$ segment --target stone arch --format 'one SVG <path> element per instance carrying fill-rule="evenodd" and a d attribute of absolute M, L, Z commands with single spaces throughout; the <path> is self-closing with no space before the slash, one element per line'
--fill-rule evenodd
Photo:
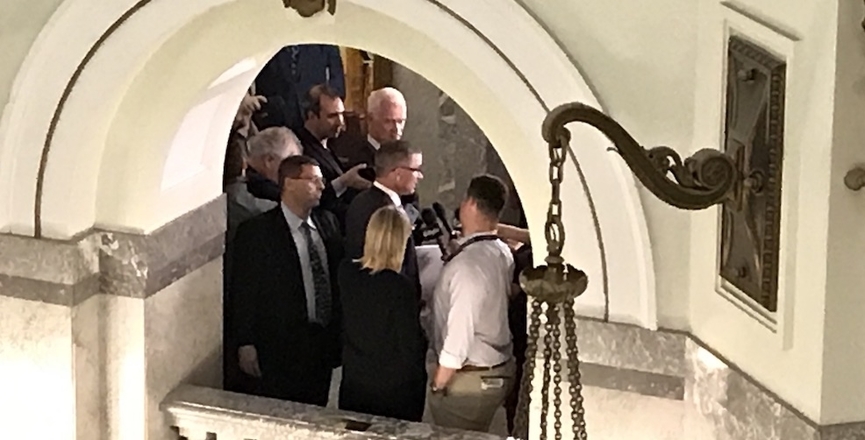
<path fill-rule="evenodd" d="M 225 139 L 230 118 L 245 88 L 270 55 L 282 45 L 312 42 L 330 43 L 361 48 L 384 55 L 424 75 L 455 99 L 475 120 L 496 147 L 523 198 L 534 237 L 541 241 L 547 197 L 547 150 L 540 136 L 540 124 L 548 109 L 571 100 L 600 106 L 584 78 L 551 37 L 513 0 L 489 0 L 482 5 L 458 0 L 340 0 L 335 17 L 323 13 L 305 20 L 275 0 L 189 0 L 180 5 L 162 0 L 120 1 L 106 7 L 94 1 L 64 2 L 37 38 L 14 83 L 11 99 L 0 124 L 0 199 L 7 201 L 0 213 L 1 230 L 66 239 L 94 226 L 146 233 L 219 195 Z M 584 314 L 639 324 L 653 329 L 656 325 L 654 272 L 645 218 L 632 174 L 615 155 L 606 151 L 610 143 L 591 127 L 574 127 L 574 152 L 582 168 L 569 161 L 563 198 L 568 239 L 564 257 L 588 273 L 591 285 L 579 302 Z M 171 165 L 178 162 L 198 164 L 178 175 Z M 41 195 L 34 190 L 40 179 Z"/>

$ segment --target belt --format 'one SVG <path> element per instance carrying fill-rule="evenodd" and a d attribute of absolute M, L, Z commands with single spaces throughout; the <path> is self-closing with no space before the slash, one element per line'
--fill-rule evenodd
<path fill-rule="evenodd" d="M 471 372 L 488 371 L 505 366 L 509 361 L 506 361 L 499 364 L 492 366 L 483 367 L 481 366 L 467 365 L 458 370 L 458 372 Z"/>

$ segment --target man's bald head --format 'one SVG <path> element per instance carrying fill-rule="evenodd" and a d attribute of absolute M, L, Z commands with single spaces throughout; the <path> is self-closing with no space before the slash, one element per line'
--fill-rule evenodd
<path fill-rule="evenodd" d="M 370 95 L 367 104 L 367 125 L 369 135 L 380 143 L 399 140 L 402 136 L 407 116 L 407 106 L 403 94 L 395 88 L 387 87 L 373 91 Z"/>

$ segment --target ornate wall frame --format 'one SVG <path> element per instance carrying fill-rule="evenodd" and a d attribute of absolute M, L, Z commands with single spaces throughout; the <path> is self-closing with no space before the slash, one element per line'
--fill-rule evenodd
<path fill-rule="evenodd" d="M 743 178 L 734 187 L 731 199 L 722 206 L 720 239 L 719 274 L 728 285 L 769 312 L 777 313 L 781 215 L 781 191 L 784 138 L 785 94 L 787 63 L 759 46 L 738 35 L 731 35 L 728 41 L 726 103 L 723 149 L 734 161 Z"/>

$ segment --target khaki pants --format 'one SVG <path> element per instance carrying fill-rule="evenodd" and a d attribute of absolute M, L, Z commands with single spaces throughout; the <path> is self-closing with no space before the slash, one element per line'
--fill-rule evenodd
<path fill-rule="evenodd" d="M 429 395 L 428 400 L 431 413 L 435 424 L 439 426 L 468 430 L 485 432 L 489 430 L 493 418 L 496 412 L 503 404 L 509 392 L 513 388 L 516 367 L 514 361 L 510 360 L 504 365 L 487 371 L 465 372 L 457 372 L 449 384 L 445 394 L 438 393 Z"/>

